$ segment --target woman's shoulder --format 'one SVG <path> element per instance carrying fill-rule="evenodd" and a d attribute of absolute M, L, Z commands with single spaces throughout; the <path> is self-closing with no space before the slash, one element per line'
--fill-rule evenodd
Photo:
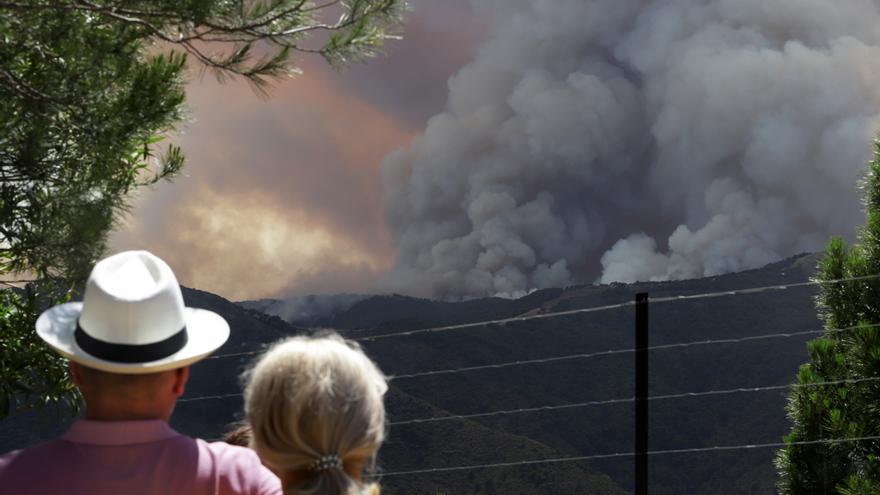
<path fill-rule="evenodd" d="M 199 472 L 200 476 L 218 477 L 221 487 L 231 487 L 230 493 L 281 493 L 281 485 L 276 475 L 263 465 L 256 453 L 252 450 L 245 447 L 230 445 L 224 442 L 209 442 L 199 439 L 198 444 L 200 448 L 199 457 Z M 220 493 L 228 493 L 222 489 Z M 252 487 L 258 487 L 255 491 Z"/>

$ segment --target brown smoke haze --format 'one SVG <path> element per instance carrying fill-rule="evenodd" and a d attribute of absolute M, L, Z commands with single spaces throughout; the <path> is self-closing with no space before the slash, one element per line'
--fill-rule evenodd
<path fill-rule="evenodd" d="M 446 79 L 472 56 L 474 32 L 438 32 L 439 26 L 470 9 L 461 1 L 416 9 L 404 31 L 406 41 L 389 44 L 386 55 L 338 73 L 317 59 L 302 59 L 303 76 L 276 84 L 269 99 L 262 100 L 242 81 L 219 84 L 209 74 L 192 80 L 187 93 L 192 120 L 183 126 L 179 140 L 189 159 L 182 177 L 140 193 L 126 222 L 111 240 L 111 250 L 149 249 L 170 263 L 183 284 L 237 299 L 333 292 L 368 292 L 378 289 L 380 276 L 393 265 L 396 252 L 384 219 L 381 162 L 391 150 L 407 144 L 427 117 L 441 109 L 446 96 Z"/>
<path fill-rule="evenodd" d="M 292 82 L 266 102 L 258 101 L 246 85 L 221 85 L 207 80 L 190 87 L 190 103 L 195 119 L 181 138 L 189 160 L 185 175 L 172 184 L 162 184 L 143 196 L 129 222 L 131 228 L 117 236 L 113 245 L 119 248 L 141 246 L 150 249 L 171 263 L 183 283 L 235 298 L 278 294 L 293 284 L 306 286 L 308 290 L 319 290 L 321 284 L 339 285 L 353 291 L 370 287 L 369 278 L 393 261 L 393 248 L 381 216 L 381 188 L 377 178 L 377 164 L 388 149 L 408 140 L 408 134 L 393 119 L 356 99 L 333 93 L 316 72 L 311 77 Z M 316 273 L 323 272 L 327 281 L 316 280 Z"/>

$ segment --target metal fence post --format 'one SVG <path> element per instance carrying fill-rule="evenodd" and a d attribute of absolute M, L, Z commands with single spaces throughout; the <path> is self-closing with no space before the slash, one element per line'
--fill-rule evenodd
<path fill-rule="evenodd" d="M 636 311 L 635 396 L 635 495 L 647 495 L 648 469 L 648 349 L 649 344 L 648 333 L 648 318 L 649 298 L 648 293 L 638 293 L 636 297 Z"/>

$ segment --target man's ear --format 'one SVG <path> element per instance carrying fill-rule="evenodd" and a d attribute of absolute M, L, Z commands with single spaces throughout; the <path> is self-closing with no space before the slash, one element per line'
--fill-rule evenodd
<path fill-rule="evenodd" d="M 82 387 L 81 373 L 79 364 L 73 361 L 69 361 L 69 365 L 71 380 L 76 387 Z"/>
<path fill-rule="evenodd" d="M 180 397 L 184 392 L 186 383 L 188 379 L 189 373 L 189 366 L 185 366 L 174 370 L 175 376 L 172 391 L 176 397 Z"/>

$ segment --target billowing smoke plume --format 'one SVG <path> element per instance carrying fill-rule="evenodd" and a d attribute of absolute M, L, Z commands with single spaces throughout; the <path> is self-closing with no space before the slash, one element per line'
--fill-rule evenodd
<path fill-rule="evenodd" d="M 388 156 L 384 164 L 387 215 L 400 253 L 391 284 L 401 290 L 448 297 L 509 293 L 576 282 L 658 280 L 704 276 L 755 267 L 794 253 L 819 250 L 830 235 L 850 236 L 862 218 L 856 186 L 880 123 L 880 10 L 873 0 L 478 0 L 475 6 L 491 19 L 488 38 L 473 61 L 450 80 L 447 109 L 430 120 L 424 133 L 408 148 Z"/>

